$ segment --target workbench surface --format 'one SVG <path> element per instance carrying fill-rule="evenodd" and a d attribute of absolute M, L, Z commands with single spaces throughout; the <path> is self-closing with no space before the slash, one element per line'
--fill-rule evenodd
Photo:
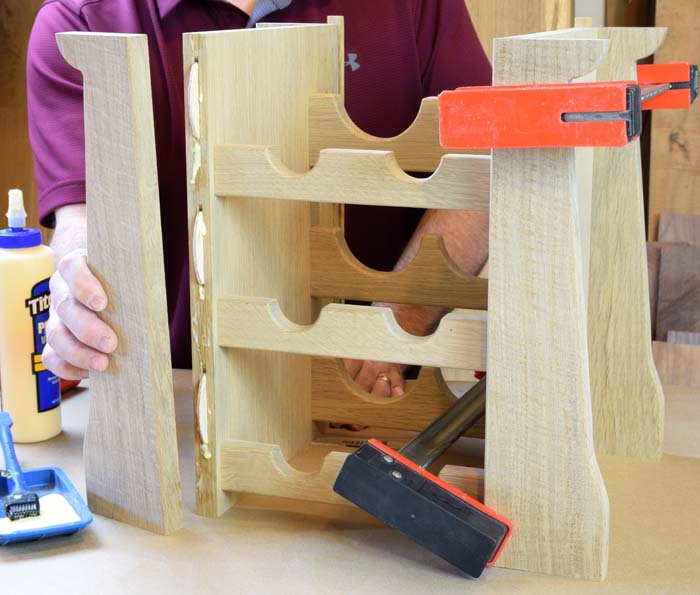
<path fill-rule="evenodd" d="M 700 389 L 667 387 L 665 456 L 659 462 L 647 462 L 624 458 L 598 457 L 611 502 L 611 535 L 608 579 L 601 584 L 493 568 L 486 571 L 480 580 L 471 580 L 401 535 L 385 528 L 348 526 L 317 519 L 276 512 L 230 511 L 217 521 L 194 515 L 193 421 L 189 371 L 175 371 L 177 421 L 184 506 L 184 528 L 167 538 L 99 517 L 84 532 L 65 538 L 0 548 L 1 590 L 29 594 L 49 591 L 54 594 L 227 593 L 450 593 L 559 594 L 563 593 L 700 594 L 700 414 Z M 16 446 L 23 467 L 61 466 L 83 494 L 82 443 L 88 415 L 89 389 L 85 388 L 64 399 L 64 434 L 46 443 Z"/>

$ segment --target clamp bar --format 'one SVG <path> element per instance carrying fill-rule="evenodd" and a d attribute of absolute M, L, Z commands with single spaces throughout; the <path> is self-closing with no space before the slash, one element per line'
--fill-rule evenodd
<path fill-rule="evenodd" d="M 444 148 L 518 148 L 624 146 L 641 133 L 641 90 L 635 81 L 616 81 L 603 83 L 581 83 L 550 85 L 467 87 L 441 93 L 438 99 L 440 115 L 440 139 Z"/>
<path fill-rule="evenodd" d="M 699 79 L 698 66 L 683 62 L 673 62 L 675 63 L 638 65 L 637 70 L 638 83 L 644 88 L 650 85 L 666 84 L 670 86 L 665 92 L 643 99 L 642 109 L 646 110 L 653 109 L 679 109 L 689 108 L 699 94 Z"/>
<path fill-rule="evenodd" d="M 562 114 L 562 120 L 566 122 L 577 122 L 581 123 L 590 122 L 625 122 L 626 126 L 628 142 L 632 140 L 640 135 L 642 130 L 641 103 L 644 99 L 644 90 L 638 86 L 630 84 L 627 88 L 627 109 L 623 111 L 576 112 L 566 113 Z M 654 85 L 649 88 L 647 93 L 661 93 L 668 89 L 668 85 L 662 90 L 663 85 Z"/>

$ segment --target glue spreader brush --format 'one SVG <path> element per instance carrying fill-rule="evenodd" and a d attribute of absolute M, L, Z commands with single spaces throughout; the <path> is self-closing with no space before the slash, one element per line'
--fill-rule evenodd
<path fill-rule="evenodd" d="M 374 439 L 369 440 L 347 458 L 334 485 L 334 491 L 473 577 L 480 576 L 485 567 L 495 562 L 512 531 L 512 524 L 497 513 L 428 472 L 426 468 L 447 450 L 485 411 L 486 378 L 484 377 L 448 410 L 398 452 Z"/>
<path fill-rule="evenodd" d="M 0 443 L 2 447 L 6 469 L 0 472 L 7 481 L 9 488 L 8 493 L 3 500 L 3 506 L 6 517 L 12 521 L 28 517 L 40 516 L 40 504 L 38 494 L 29 491 L 25 483 L 23 474 L 18 462 L 14 448 L 10 428 L 12 423 L 9 414 L 0 412 Z"/>

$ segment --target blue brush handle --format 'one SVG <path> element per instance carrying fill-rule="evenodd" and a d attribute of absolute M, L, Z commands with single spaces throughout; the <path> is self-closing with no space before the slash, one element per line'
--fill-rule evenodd
<path fill-rule="evenodd" d="M 26 490 L 26 486 L 24 485 L 23 474 L 16 455 L 11 432 L 12 420 L 10 414 L 6 412 L 0 412 L 0 445 L 2 449 L 5 461 L 5 467 L 11 474 L 9 481 L 14 483 L 14 489 L 8 490 L 11 493 L 17 490 Z"/>

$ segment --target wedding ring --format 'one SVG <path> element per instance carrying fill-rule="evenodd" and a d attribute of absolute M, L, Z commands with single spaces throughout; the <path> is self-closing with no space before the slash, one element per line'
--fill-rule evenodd
<path fill-rule="evenodd" d="M 391 386 L 392 383 L 390 377 L 386 374 L 382 374 L 384 373 L 377 375 L 377 380 L 379 380 L 383 381 L 387 383 Z"/>

